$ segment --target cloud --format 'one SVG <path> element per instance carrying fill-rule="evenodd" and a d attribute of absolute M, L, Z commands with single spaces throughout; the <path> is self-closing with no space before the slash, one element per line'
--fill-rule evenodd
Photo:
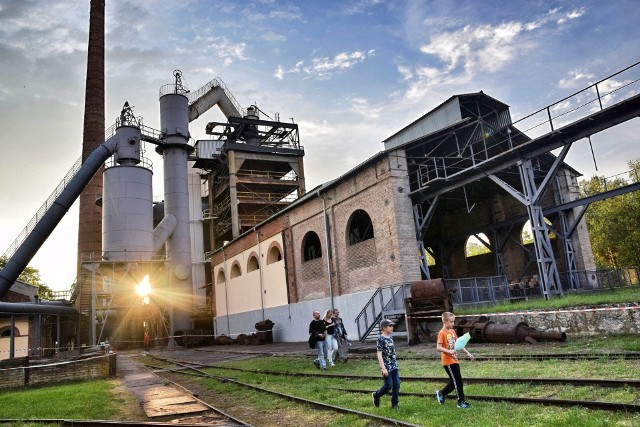
<path fill-rule="evenodd" d="M 385 108 L 380 104 L 374 106 L 370 105 L 368 101 L 363 98 L 354 98 L 350 101 L 352 101 L 351 111 L 357 114 L 367 118 L 371 118 L 376 119 L 380 117 L 380 115 Z"/>
<path fill-rule="evenodd" d="M 430 37 L 429 42 L 420 46 L 419 50 L 427 56 L 428 65 L 416 65 L 412 70 L 405 66 L 398 66 L 397 71 L 409 85 L 405 94 L 406 98 L 418 101 L 428 95 L 428 91 L 436 86 L 451 85 L 458 85 L 475 81 L 480 74 L 494 74 L 502 70 L 538 46 L 539 33 L 549 26 L 558 26 L 569 20 L 578 19 L 586 13 L 586 8 L 576 9 L 566 12 L 556 8 L 535 19 L 527 21 L 511 21 L 494 24 L 469 24 L 453 29 L 449 27 L 439 26 L 440 32 Z M 560 84 L 571 84 L 568 79 Z"/>
<path fill-rule="evenodd" d="M 347 3 L 343 6 L 342 13 L 346 15 L 353 15 L 365 13 L 372 13 L 368 10 L 373 7 L 383 3 L 383 0 L 354 0 L 356 1 L 344 2 Z"/>
<path fill-rule="evenodd" d="M 264 33 L 263 33 L 261 37 L 262 40 L 269 42 L 282 42 L 287 40 L 286 36 L 276 33 L 272 31 L 268 31 Z"/>
<path fill-rule="evenodd" d="M 316 78 L 322 80 L 330 79 L 333 74 L 350 69 L 363 62 L 368 58 L 376 55 L 373 49 L 366 52 L 361 51 L 345 52 L 338 53 L 333 58 L 325 57 L 318 57 L 312 58 L 310 66 L 304 66 L 304 61 L 297 62 L 294 67 L 286 70 L 279 64 L 274 74 L 281 81 L 286 74 L 303 74 L 307 78 Z"/>
<path fill-rule="evenodd" d="M 285 9 L 274 10 L 269 13 L 269 18 L 284 21 L 301 21 L 303 16 L 298 7 L 290 6 Z"/>
<path fill-rule="evenodd" d="M 576 89 L 587 85 L 589 80 L 595 78 L 595 76 L 579 70 L 574 70 L 568 73 L 568 77 L 564 78 L 559 81 L 558 86 L 563 89 Z"/>

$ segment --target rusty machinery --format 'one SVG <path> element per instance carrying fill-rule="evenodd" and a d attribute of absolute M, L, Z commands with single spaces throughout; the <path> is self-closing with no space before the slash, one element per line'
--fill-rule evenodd
<path fill-rule="evenodd" d="M 405 305 L 408 329 L 408 339 L 410 345 L 420 342 L 419 337 L 420 331 L 429 337 L 429 332 L 427 322 L 434 322 L 434 317 L 440 316 L 445 312 L 453 312 L 453 306 L 451 295 L 456 289 L 446 289 L 445 283 L 443 279 L 437 279 L 415 281 L 411 283 L 411 297 L 405 299 Z"/>
<path fill-rule="evenodd" d="M 420 342 L 419 335 L 421 331 L 427 337 L 431 336 L 428 323 L 440 323 L 439 316 L 446 311 L 454 313 L 451 295 L 456 289 L 447 289 L 444 280 L 439 279 L 415 281 L 411 283 L 411 297 L 405 299 L 405 304 L 407 319 L 409 345 Z M 519 322 L 515 324 L 497 323 L 490 320 L 485 315 L 460 319 L 457 323 L 456 329 L 459 336 L 469 331 L 474 342 L 500 343 L 511 343 L 526 342 L 533 343 L 544 340 L 566 341 L 566 334 L 562 332 L 539 331 L 530 327 L 526 322 Z"/>
<path fill-rule="evenodd" d="M 539 331 L 530 327 L 526 322 L 519 322 L 515 324 L 499 323 L 492 322 L 487 316 L 480 316 L 462 319 L 457 323 L 456 328 L 457 333 L 460 337 L 463 333 L 469 332 L 474 342 L 498 343 L 518 343 L 523 342 L 534 343 L 545 340 L 562 341 L 566 341 L 566 335 L 564 332 L 548 331 Z"/>

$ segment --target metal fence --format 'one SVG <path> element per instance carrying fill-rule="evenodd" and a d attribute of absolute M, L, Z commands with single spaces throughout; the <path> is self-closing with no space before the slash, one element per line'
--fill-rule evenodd
<path fill-rule="evenodd" d="M 445 279 L 446 289 L 455 289 L 452 298 L 454 305 L 460 306 L 465 305 L 472 305 L 525 299 L 529 297 L 539 297 L 543 295 L 537 276 L 528 277 L 518 282 L 509 282 L 505 276 L 484 277 L 451 279 Z M 640 276 L 639 267 L 627 267 L 625 268 L 590 270 L 584 270 L 560 273 L 561 286 L 564 293 L 597 291 L 619 288 L 640 286 Z"/>

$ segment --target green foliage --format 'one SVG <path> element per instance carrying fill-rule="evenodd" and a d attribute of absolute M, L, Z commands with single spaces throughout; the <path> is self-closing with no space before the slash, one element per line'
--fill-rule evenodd
<path fill-rule="evenodd" d="M 614 268 L 640 265 L 640 192 L 632 192 L 593 203 L 589 206 L 585 216 L 590 235 L 595 262 L 598 268 Z M 594 176 L 589 180 L 580 182 L 580 191 L 583 196 L 589 196 L 637 182 L 640 175 L 640 158 L 627 162 L 631 170 L 628 179 L 618 177 L 614 179 L 605 179 L 604 177 Z"/>
<path fill-rule="evenodd" d="M 53 295 L 53 292 L 50 287 L 43 283 L 40 274 L 39 270 L 31 266 L 27 266 L 17 279 L 23 282 L 37 286 L 38 286 L 38 296 L 43 299 L 51 299 Z M 6 257 L 2 256 L 0 259 L 0 270 L 6 266 L 7 262 Z"/>

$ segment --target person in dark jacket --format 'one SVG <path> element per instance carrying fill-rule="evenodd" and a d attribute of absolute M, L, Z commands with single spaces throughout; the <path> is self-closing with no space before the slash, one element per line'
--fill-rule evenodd
<path fill-rule="evenodd" d="M 309 325 L 309 333 L 310 337 L 315 337 L 317 354 L 317 359 L 313 362 L 319 369 L 326 370 L 326 363 L 325 358 L 326 348 L 325 344 L 326 332 L 326 327 L 324 321 L 320 317 L 320 312 L 317 310 L 313 310 L 313 319 Z"/>
<path fill-rule="evenodd" d="M 348 350 L 346 347 L 351 345 L 347 332 L 342 319 L 340 316 L 340 312 L 337 308 L 333 310 L 333 315 L 332 319 L 335 325 L 334 332 L 334 336 L 336 341 L 338 345 L 338 358 L 347 363 L 348 357 Z"/>

